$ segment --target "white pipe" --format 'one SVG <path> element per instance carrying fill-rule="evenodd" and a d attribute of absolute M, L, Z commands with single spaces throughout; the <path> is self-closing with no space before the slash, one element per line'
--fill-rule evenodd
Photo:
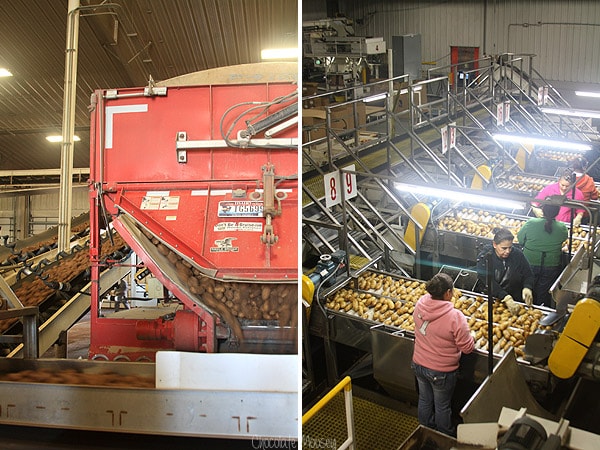
<path fill-rule="evenodd" d="M 69 251 L 71 231 L 72 187 L 73 158 L 74 148 L 74 136 L 76 101 L 77 63 L 79 28 L 79 0 L 69 0 L 68 7 L 65 64 L 65 73 L 63 107 L 62 134 L 61 172 L 60 195 L 58 232 L 58 251 Z"/>

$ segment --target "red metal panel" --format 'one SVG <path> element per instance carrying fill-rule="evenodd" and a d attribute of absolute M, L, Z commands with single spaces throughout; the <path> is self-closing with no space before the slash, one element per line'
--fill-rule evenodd
<path fill-rule="evenodd" d="M 191 141 L 221 140 L 220 126 L 228 130 L 243 110 L 254 107 L 252 103 L 270 101 L 296 91 L 292 83 L 273 84 L 170 87 L 165 97 L 128 96 L 142 93 L 141 89 L 119 91 L 120 98 L 105 99 L 95 117 L 96 138 L 92 180 L 103 184 L 103 189 L 118 194 L 106 196 L 105 204 L 111 214 L 117 214 L 116 205 L 120 206 L 146 227 L 164 239 L 166 244 L 206 267 L 219 270 L 218 277 L 268 281 L 297 279 L 297 230 L 298 214 L 297 149 L 241 148 L 228 147 L 189 149 L 186 163 L 178 162 L 176 152 L 177 132 L 185 131 Z M 285 198 L 275 205 L 281 207 L 281 214 L 273 216 L 273 226 L 278 242 L 269 246 L 261 243 L 260 238 L 265 226 L 265 219 L 261 214 L 243 210 L 262 206 L 262 199 L 257 199 L 263 187 L 263 167 L 268 163 L 273 165 L 276 178 L 289 180 L 280 182 L 277 187 L 280 196 Z M 262 106 L 235 124 L 232 136 L 247 126 L 245 121 L 254 118 Z M 295 137 L 298 129 L 294 126 L 282 132 L 278 137 Z M 271 114 L 282 108 L 281 104 L 268 109 Z M 240 197 L 233 197 L 240 189 L 246 193 Z"/>
<path fill-rule="evenodd" d="M 91 172 L 90 176 L 91 228 L 92 281 L 98 283 L 100 262 L 95 249 L 105 215 L 111 216 L 115 227 L 136 253 L 146 260 L 145 250 L 120 222 L 119 215 L 126 214 L 133 218 L 140 228 L 149 232 L 172 250 L 219 280 L 282 283 L 296 282 L 298 275 L 298 148 L 238 147 L 205 141 L 223 141 L 223 132 L 233 141 L 239 131 L 297 101 L 293 99 L 270 105 L 266 114 L 259 115 L 266 108 L 256 102 L 271 102 L 294 93 L 298 86 L 291 82 L 232 84 L 167 87 L 166 96 L 146 97 L 143 88 L 95 92 L 96 103 L 92 113 Z M 122 354 L 131 359 L 153 359 L 152 351 L 175 347 L 174 336 L 191 343 L 197 337 L 200 351 L 216 351 L 216 318 L 169 279 L 163 276 L 159 267 L 148 261 L 149 269 L 198 317 L 171 324 L 159 333 L 162 340 L 141 340 L 136 333 L 136 323 L 146 330 L 158 325 L 125 319 L 98 318 L 98 289 L 92 289 L 92 330 L 90 356 L 104 355 L 110 359 Z M 178 137 L 182 131 L 193 145 L 186 147 L 183 161 L 178 155 Z M 297 138 L 297 124 L 277 134 L 277 138 Z M 263 193 L 272 193 L 271 203 L 263 199 Z"/>
<path fill-rule="evenodd" d="M 296 87 L 289 84 L 179 87 L 169 87 L 167 97 L 125 97 L 105 100 L 103 110 L 96 112 L 97 127 L 96 142 L 105 142 L 103 165 L 99 164 L 100 152 L 96 153 L 96 173 L 91 174 L 94 180 L 102 180 L 109 187 L 117 183 L 136 182 L 158 183 L 171 181 L 222 180 L 256 179 L 256 168 L 271 160 L 281 175 L 297 174 L 297 150 L 231 149 L 206 149 L 190 152 L 188 163 L 180 164 L 177 159 L 175 146 L 177 133 L 186 130 L 190 140 L 222 140 L 220 129 L 221 119 L 228 108 L 249 102 L 268 101 L 294 91 Z M 240 110 L 235 108 L 228 116 L 222 127 L 227 131 Z M 297 127 L 281 132 L 281 137 L 297 137 Z M 233 138 L 240 129 L 247 127 L 242 119 L 233 129 Z M 141 89 L 129 90 L 118 91 L 122 95 L 141 93 Z M 271 114 L 282 107 L 278 106 L 270 109 Z"/>
<path fill-rule="evenodd" d="M 269 247 L 261 242 L 265 219 L 261 216 L 227 216 L 224 208 L 252 209 L 254 201 L 247 199 L 233 199 L 230 184 L 227 189 L 219 189 L 223 184 L 214 182 L 209 186 L 199 184 L 196 189 L 162 191 L 163 198 L 168 197 L 179 204 L 177 210 L 143 209 L 148 202 L 150 191 L 126 191 L 116 200 L 119 205 L 147 228 L 178 251 L 203 267 L 216 270 L 215 278 L 275 281 L 297 279 L 297 189 L 283 182 L 277 190 L 288 196 L 281 203 L 281 215 L 274 218 L 272 222 L 278 241 Z M 254 191 L 254 185 L 244 185 L 249 190 Z M 236 185 L 241 188 L 242 183 Z"/>

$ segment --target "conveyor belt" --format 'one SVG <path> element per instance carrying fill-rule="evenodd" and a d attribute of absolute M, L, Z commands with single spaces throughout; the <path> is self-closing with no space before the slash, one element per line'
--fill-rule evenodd
<path fill-rule="evenodd" d="M 357 270 L 365 266 L 371 261 L 366 258 L 358 255 L 350 255 L 349 259 L 349 263 L 350 267 L 354 270 Z"/>
<path fill-rule="evenodd" d="M 362 164 L 366 165 L 370 170 L 381 166 L 387 163 L 388 151 L 386 147 L 382 147 L 375 150 L 362 152 L 360 158 Z M 303 185 L 309 189 L 318 199 L 325 195 L 322 175 L 317 175 L 308 179 L 303 179 Z M 406 135 L 400 140 L 394 143 L 403 154 L 408 155 L 410 152 L 410 138 Z M 430 130 L 420 135 L 422 139 L 430 138 L 426 142 L 432 141 L 438 133 L 433 130 Z M 391 165 L 399 163 L 402 159 L 394 152 L 390 152 Z M 311 199 L 307 195 L 303 193 L 303 207 L 311 203 Z M 362 171 L 360 167 L 355 167 L 358 172 Z"/>
<path fill-rule="evenodd" d="M 367 148 L 360 152 L 360 161 L 371 170 L 387 164 L 388 150 L 384 145 L 376 149 Z M 308 173 L 305 173 L 303 179 L 303 185 L 308 187 L 317 198 L 324 197 L 324 192 L 323 179 L 322 175 L 316 175 L 312 177 L 307 177 Z M 417 133 L 420 139 L 424 141 L 428 146 L 432 147 L 432 144 L 439 144 L 440 136 L 438 131 L 430 127 L 429 129 L 419 129 Z M 402 154 L 409 156 L 411 152 L 411 140 L 408 134 L 404 133 L 401 135 L 397 135 L 394 139 L 394 144 Z M 393 166 L 402 161 L 396 152 L 390 152 L 390 165 Z M 481 119 L 481 116 L 487 117 L 486 110 L 471 111 L 471 113 Z M 303 207 L 312 202 L 304 193 L 302 203 Z M 361 147 L 367 141 L 360 141 Z M 355 169 L 361 171 L 360 166 Z"/>
<path fill-rule="evenodd" d="M 385 407 L 381 406 L 376 403 L 358 397 L 354 394 L 353 399 L 354 419 L 356 443 L 355 448 L 360 449 L 395 450 L 402 444 L 418 426 L 418 420 L 413 416 Z M 310 443 L 321 443 L 323 448 L 338 448 L 347 438 L 346 418 L 343 393 L 339 393 L 319 412 L 307 423 L 302 426 L 302 438 L 303 448 L 317 448 Z"/>

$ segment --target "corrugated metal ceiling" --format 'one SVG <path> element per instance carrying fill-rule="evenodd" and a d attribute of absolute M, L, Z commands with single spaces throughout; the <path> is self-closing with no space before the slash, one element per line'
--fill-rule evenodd
<path fill-rule="evenodd" d="M 97 88 L 120 88 L 147 85 L 149 76 L 158 81 L 192 72 L 223 66 L 260 62 L 260 49 L 270 47 L 297 46 L 298 0 L 118 0 L 111 1 L 81 0 L 77 87 L 76 132 L 83 140 L 75 144 L 74 167 L 89 167 L 89 116 L 88 109 L 90 94 Z M 0 79 L 0 170 L 57 169 L 60 165 L 60 144 L 50 144 L 44 139 L 47 134 L 61 132 L 67 12 L 68 0 L 2 0 L 0 19 L 0 67 L 8 68 L 15 76 Z"/>

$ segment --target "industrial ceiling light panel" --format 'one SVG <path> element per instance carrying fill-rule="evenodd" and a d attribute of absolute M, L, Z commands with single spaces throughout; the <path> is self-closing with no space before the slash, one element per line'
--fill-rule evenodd
<path fill-rule="evenodd" d="M 549 147 L 555 147 L 570 150 L 578 150 L 583 151 L 592 149 L 589 143 L 569 141 L 543 136 L 524 135 L 514 134 L 505 134 L 500 133 L 492 135 L 496 141 L 514 143 L 539 145 Z"/>

